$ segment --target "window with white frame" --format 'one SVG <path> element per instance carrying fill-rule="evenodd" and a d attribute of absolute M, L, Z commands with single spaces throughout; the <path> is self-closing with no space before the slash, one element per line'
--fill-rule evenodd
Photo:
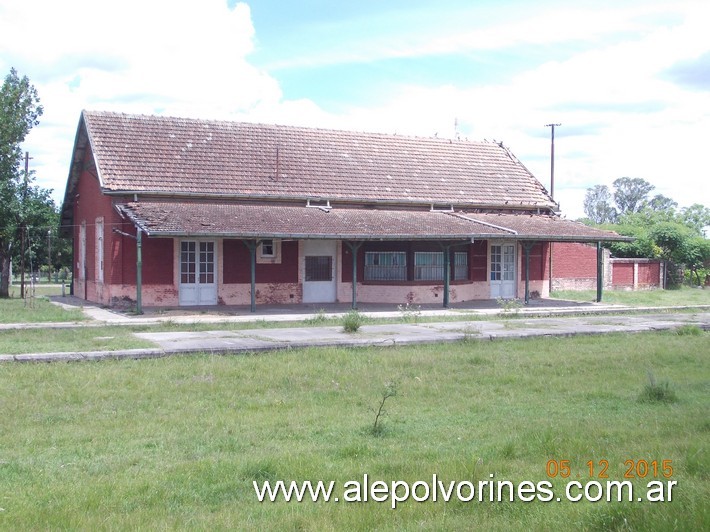
<path fill-rule="evenodd" d="M 454 280 L 468 280 L 468 252 L 455 252 L 454 257 Z"/>
<path fill-rule="evenodd" d="M 444 279 L 444 256 L 443 252 L 415 252 L 414 257 L 414 280 L 433 280 L 440 281 Z"/>
<path fill-rule="evenodd" d="M 98 217 L 95 222 L 95 281 L 102 284 L 104 280 L 104 217 Z"/>
<path fill-rule="evenodd" d="M 261 257 L 275 257 L 275 248 L 273 239 L 266 239 L 261 241 L 260 249 L 260 253 Z"/>
<path fill-rule="evenodd" d="M 406 252 L 365 252 L 365 259 L 364 277 L 366 281 L 381 281 L 406 280 L 407 276 Z"/>
<path fill-rule="evenodd" d="M 260 241 L 257 249 L 256 260 L 257 264 L 277 264 L 281 263 L 281 240 L 275 239 L 264 239 Z"/>

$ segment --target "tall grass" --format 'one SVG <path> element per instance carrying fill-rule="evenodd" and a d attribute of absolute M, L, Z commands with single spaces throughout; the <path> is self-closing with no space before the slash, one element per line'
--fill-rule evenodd
<path fill-rule="evenodd" d="M 665 333 L 465 343 L 376 349 L 308 349 L 254 356 L 195 356 L 160 359 L 0 366 L 3 412 L 0 418 L 0 529 L 77 529 L 420 530 L 486 529 L 577 530 L 708 530 L 710 525 L 707 443 L 710 375 L 708 337 Z M 387 503 L 258 503 L 251 483 L 256 480 L 361 480 L 365 472 L 373 479 L 428 480 L 434 473 L 446 480 L 506 479 L 517 482 L 546 480 L 545 468 L 548 460 L 569 459 L 574 476 L 588 481 L 587 461 L 608 459 L 610 480 L 622 480 L 625 460 L 672 460 L 678 486 L 672 503 L 418 503 L 411 501 L 392 511 Z M 639 403 L 638 396 L 647 379 L 647 368 L 674 383 L 677 403 Z M 387 402 L 386 431 L 372 435 L 373 407 L 381 400 L 383 382 L 397 381 L 397 397 Z"/>
<path fill-rule="evenodd" d="M 636 291 L 614 290 L 604 290 L 602 298 L 603 303 L 619 304 L 631 306 L 674 306 L 697 305 L 710 305 L 710 290 L 685 287 L 671 290 L 644 290 Z M 596 290 L 590 290 L 578 291 L 564 290 L 552 292 L 551 297 L 561 299 L 576 301 L 596 301 Z"/>

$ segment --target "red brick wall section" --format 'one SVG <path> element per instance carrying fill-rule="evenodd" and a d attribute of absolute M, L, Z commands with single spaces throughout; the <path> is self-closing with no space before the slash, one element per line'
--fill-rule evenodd
<path fill-rule="evenodd" d="M 549 247 L 548 243 L 536 243 L 530 251 L 529 259 L 530 263 L 529 268 L 529 280 L 544 280 L 549 278 Z M 520 280 L 524 282 L 525 276 L 525 262 L 524 251 L 523 251 L 520 276 Z"/>
<path fill-rule="evenodd" d="M 488 269 L 488 241 L 484 240 L 476 241 L 470 246 L 470 261 L 471 281 L 476 281 L 483 282 L 487 281 Z"/>
<path fill-rule="evenodd" d="M 565 243 L 553 243 L 553 277 L 556 279 L 596 279 L 597 269 L 597 254 L 596 245 L 591 245 L 576 243 Z M 616 272 L 613 277 L 616 278 Z"/>
<path fill-rule="evenodd" d="M 622 287 L 633 287 L 633 279 L 634 263 L 613 263 L 613 288 Z"/>
<path fill-rule="evenodd" d="M 75 295 L 82 297 L 86 296 L 91 300 L 96 300 L 95 284 L 96 274 L 95 256 L 96 242 L 95 222 L 98 217 L 104 217 L 104 283 L 112 282 L 116 274 L 114 263 L 111 259 L 118 254 L 116 241 L 119 237 L 113 233 L 113 228 L 121 225 L 120 217 L 113 207 L 113 201 L 111 197 L 102 195 L 97 177 L 87 170 L 83 170 L 79 180 L 73 206 L 74 214 L 74 226 L 73 230 L 74 242 L 74 272 L 75 278 L 78 282 L 81 276 L 78 267 L 80 259 L 80 227 L 84 221 L 86 225 L 86 277 L 88 289 L 84 291 L 84 287 L 75 285 Z M 84 159 L 85 166 L 90 168 L 92 159 L 91 151 L 87 148 Z"/>
<path fill-rule="evenodd" d="M 158 285 L 173 285 L 174 276 L 173 243 L 173 238 L 147 238 L 143 235 L 142 242 L 142 269 L 143 283 L 147 285 L 153 284 Z"/>
<path fill-rule="evenodd" d="M 116 250 L 116 254 L 118 258 L 116 275 L 112 277 L 113 284 L 130 285 L 136 285 L 136 271 L 137 251 L 135 239 L 118 234 L 115 235 Z M 136 230 L 134 226 L 127 222 L 123 222 L 120 226 L 121 231 L 131 235 L 136 235 Z"/>
<path fill-rule="evenodd" d="M 256 264 L 256 283 L 298 283 L 298 241 L 281 241 L 281 264 Z M 251 283 L 250 252 L 241 240 L 232 240 L 228 239 L 223 241 L 223 283 L 230 284 Z"/>
<path fill-rule="evenodd" d="M 660 267 L 660 263 L 656 262 L 650 263 L 639 263 L 638 268 L 638 285 L 644 287 L 655 286 L 659 286 Z"/>

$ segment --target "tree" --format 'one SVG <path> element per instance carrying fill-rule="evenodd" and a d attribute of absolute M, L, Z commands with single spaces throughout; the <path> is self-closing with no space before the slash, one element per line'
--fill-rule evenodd
<path fill-rule="evenodd" d="M 683 221 L 686 225 L 695 229 L 697 233 L 704 236 L 706 227 L 710 226 L 710 208 L 709 208 L 697 203 L 682 209 L 680 216 Z"/>
<path fill-rule="evenodd" d="M 588 218 L 594 223 L 598 224 L 611 223 L 615 221 L 617 217 L 617 213 L 611 204 L 611 193 L 606 185 L 595 185 L 594 187 L 587 189 L 584 201 L 584 211 Z"/>
<path fill-rule="evenodd" d="M 668 212 L 674 212 L 678 205 L 678 203 L 670 198 L 667 197 L 660 194 L 658 194 L 651 199 L 648 203 L 648 208 L 654 211 L 661 212 L 665 211 Z"/>
<path fill-rule="evenodd" d="M 682 247 L 679 252 L 679 260 L 687 267 L 690 272 L 689 280 L 692 280 L 692 275 L 695 274 L 696 280 L 698 285 L 702 285 L 704 281 L 701 277 L 700 272 L 710 260 L 710 240 L 698 236 L 694 236 L 684 241 Z"/>
<path fill-rule="evenodd" d="M 6 77 L 0 91 L 0 270 L 0 297 L 9 297 L 9 278 L 10 262 L 13 249 L 20 237 L 20 228 L 24 222 L 24 214 L 25 199 L 34 192 L 28 186 L 29 175 L 21 175 L 22 154 L 21 145 L 32 128 L 38 124 L 43 111 L 37 92 L 26 76 L 20 78 L 14 67 Z"/>
<path fill-rule="evenodd" d="M 41 266 L 47 263 L 48 259 L 47 232 L 52 231 L 59 225 L 59 218 L 55 204 L 51 196 L 51 191 L 35 186 L 28 186 L 27 193 L 24 198 L 23 213 L 23 222 L 26 240 L 26 253 L 25 257 L 28 270 L 31 264 L 34 271 L 38 270 Z M 21 251 L 19 246 L 15 246 L 12 253 L 13 264 L 19 264 Z M 58 251 L 55 246 L 54 255 Z"/>
<path fill-rule="evenodd" d="M 637 178 L 622 177 L 615 180 L 613 184 L 615 191 L 613 195 L 614 199 L 619 215 L 637 212 L 639 212 L 648 204 L 648 195 L 655 187 L 643 179 Z"/>

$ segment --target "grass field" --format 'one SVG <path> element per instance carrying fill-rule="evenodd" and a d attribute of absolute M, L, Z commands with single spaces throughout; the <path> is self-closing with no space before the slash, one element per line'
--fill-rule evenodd
<path fill-rule="evenodd" d="M 0 323 L 26 323 L 49 322 L 62 322 L 81 321 L 87 319 L 80 309 L 65 310 L 53 304 L 45 297 L 40 296 L 26 301 L 18 298 L 14 299 L 0 299 Z"/>
<path fill-rule="evenodd" d="M 103 327 L 79 327 L 63 329 L 17 329 L 0 331 L 0 354 L 44 353 L 59 352 L 113 351 L 118 350 L 156 347 L 153 343 L 142 340 L 133 335 L 131 329 L 127 327 L 111 326 Z"/>
<path fill-rule="evenodd" d="M 52 529 L 104 530 L 108 529 L 397 530 L 710 530 L 708 437 L 710 433 L 710 345 L 707 333 L 686 329 L 693 334 L 666 333 L 484 342 L 377 349 L 310 349 L 255 356 L 195 356 L 136 361 L 0 365 L 3 414 L 0 418 L 0 528 L 5 530 Z M 501 479 L 514 482 L 546 480 L 546 463 L 550 460 L 569 460 L 573 476 L 588 481 L 587 461 L 609 460 L 609 480 L 623 480 L 625 460 L 671 460 L 677 485 L 671 503 L 405 502 L 392 511 L 388 503 L 258 503 L 251 482 L 269 480 L 335 480 L 339 486 L 368 474 L 372 480 L 430 480 L 434 473 L 446 481 Z M 645 402 L 638 400 L 650 372 L 676 395 L 674 402 Z M 375 410 L 386 382 L 396 382 L 397 395 L 387 400 L 381 432 L 372 433 Z M 556 493 L 561 492 L 562 480 L 552 479 Z"/>
<path fill-rule="evenodd" d="M 682 287 L 674 290 L 644 290 L 640 291 L 604 290 L 602 299 L 603 303 L 630 305 L 628 306 L 673 306 L 696 305 L 710 305 L 710 289 L 703 289 Z M 596 301 L 596 290 L 577 291 L 566 290 L 552 292 L 553 298 L 575 301 Z"/>

